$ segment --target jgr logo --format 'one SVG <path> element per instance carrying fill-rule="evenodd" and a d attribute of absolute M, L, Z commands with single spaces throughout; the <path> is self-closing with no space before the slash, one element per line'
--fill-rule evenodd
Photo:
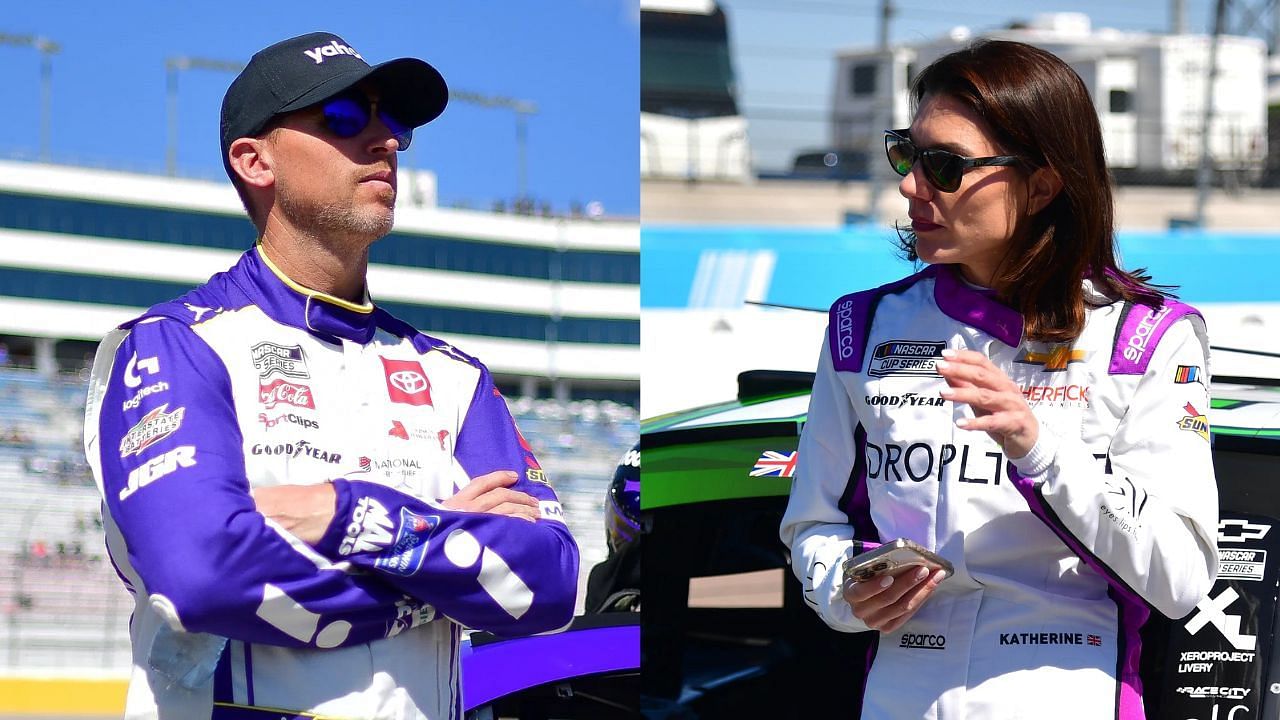
<path fill-rule="evenodd" d="M 195 454 L 196 450 L 194 446 L 187 446 L 178 447 L 150 460 L 131 471 L 128 477 L 126 487 L 119 492 L 119 500 L 123 501 L 139 489 L 170 474 L 179 468 L 191 467 L 196 464 Z"/>
<path fill-rule="evenodd" d="M 1137 362 L 1141 360 L 1145 353 L 1151 334 L 1158 325 L 1160 321 L 1172 311 L 1172 307 L 1166 303 L 1159 311 L 1148 312 L 1147 317 L 1143 318 L 1134 332 L 1129 338 L 1123 354 L 1126 359 L 1132 362 Z"/>
<path fill-rule="evenodd" d="M 838 355 L 841 360 L 848 360 L 853 352 L 853 334 L 852 319 L 853 301 L 845 300 L 837 307 L 837 331 Z"/>
<path fill-rule="evenodd" d="M 944 635 L 918 634 L 907 633 L 902 635 L 899 647 L 904 648 L 945 650 L 946 644 L 946 639 Z"/>

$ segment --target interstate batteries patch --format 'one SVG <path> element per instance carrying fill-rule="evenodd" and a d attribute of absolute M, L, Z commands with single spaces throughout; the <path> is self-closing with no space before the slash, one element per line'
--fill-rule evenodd
<path fill-rule="evenodd" d="M 936 364 L 946 346 L 944 341 L 909 341 L 896 340 L 879 344 L 875 347 L 867 373 L 875 377 L 882 377 L 894 375 L 940 377 L 936 368 Z"/>

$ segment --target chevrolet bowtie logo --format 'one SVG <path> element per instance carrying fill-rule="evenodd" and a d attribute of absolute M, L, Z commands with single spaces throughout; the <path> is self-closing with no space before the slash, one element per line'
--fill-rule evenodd
<path fill-rule="evenodd" d="M 1064 371 L 1070 363 L 1086 361 L 1087 351 L 1080 349 L 1074 349 L 1064 346 L 1060 346 L 1046 352 L 1040 352 L 1025 350 L 1020 356 L 1016 358 L 1015 362 L 1024 364 L 1043 365 L 1046 372 Z"/>

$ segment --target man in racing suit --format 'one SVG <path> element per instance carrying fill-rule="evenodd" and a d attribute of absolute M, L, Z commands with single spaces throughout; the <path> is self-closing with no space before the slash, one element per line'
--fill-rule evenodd
<path fill-rule="evenodd" d="M 878 637 L 861 710 L 862 718 L 1142 718 L 1138 631 L 1152 608 L 1172 618 L 1186 615 L 1212 586 L 1216 569 L 1217 500 L 1208 435 L 1207 343 L 1203 321 L 1193 308 L 1169 300 L 1160 308 L 1107 300 L 1088 286 L 1085 330 L 1072 346 L 1025 341 L 1021 316 L 957 277 L 950 266 L 935 265 L 899 282 L 841 298 L 833 305 L 799 453 L 799 464 L 781 531 L 807 601 L 829 626 L 845 632 L 868 631 L 843 597 L 842 566 L 847 559 L 879 542 L 906 537 L 948 558 L 956 569 L 903 626 Z M 974 415 L 968 405 L 944 400 L 937 362 L 946 348 L 979 351 L 1018 385 L 1041 427 L 1031 453 L 1011 461 L 987 434 L 957 428 L 956 420 Z"/>
<path fill-rule="evenodd" d="M 390 229 L 396 153 L 412 136 L 403 131 L 436 118 L 448 98 L 444 82 L 428 64 L 407 58 L 371 67 L 338 36 L 315 33 L 279 43 L 257 54 L 228 91 L 223 110 L 223 155 L 262 237 L 234 267 L 174 301 L 158 305 L 107 335 L 96 354 L 86 415 L 85 447 L 103 498 L 109 555 L 136 601 L 131 627 L 134 658 L 126 718 L 315 718 L 460 718 L 459 645 L 463 626 L 511 635 L 550 631 L 568 624 L 575 605 L 578 553 L 555 495 L 483 364 L 444 342 L 422 334 L 371 303 L 364 284 L 368 245 Z M 331 116 L 365 123 L 331 124 Z"/>

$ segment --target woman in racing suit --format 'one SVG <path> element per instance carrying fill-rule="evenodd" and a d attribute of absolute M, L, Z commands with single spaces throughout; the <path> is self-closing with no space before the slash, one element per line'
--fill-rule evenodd
<path fill-rule="evenodd" d="M 879 631 L 860 711 L 862 718 L 1142 718 L 1138 631 L 1153 609 L 1175 619 L 1190 612 L 1216 576 L 1217 496 L 1208 440 L 1207 343 L 1199 312 L 1160 293 L 1143 274 L 1120 270 L 1113 245 L 1113 203 L 1097 115 L 1083 82 L 1065 63 L 1045 51 L 1017 43 L 992 40 L 946 55 L 925 69 L 912 87 L 916 114 L 910 129 L 886 132 L 886 147 L 912 222 L 900 231 L 909 258 L 929 265 L 924 271 L 885 286 L 839 298 L 833 305 L 800 447 L 799 465 L 781 531 L 808 604 L 832 627 L 845 632 Z M 955 575 L 912 569 L 862 582 L 844 582 L 843 563 L 868 547 L 906 537 L 951 561 Z"/>

